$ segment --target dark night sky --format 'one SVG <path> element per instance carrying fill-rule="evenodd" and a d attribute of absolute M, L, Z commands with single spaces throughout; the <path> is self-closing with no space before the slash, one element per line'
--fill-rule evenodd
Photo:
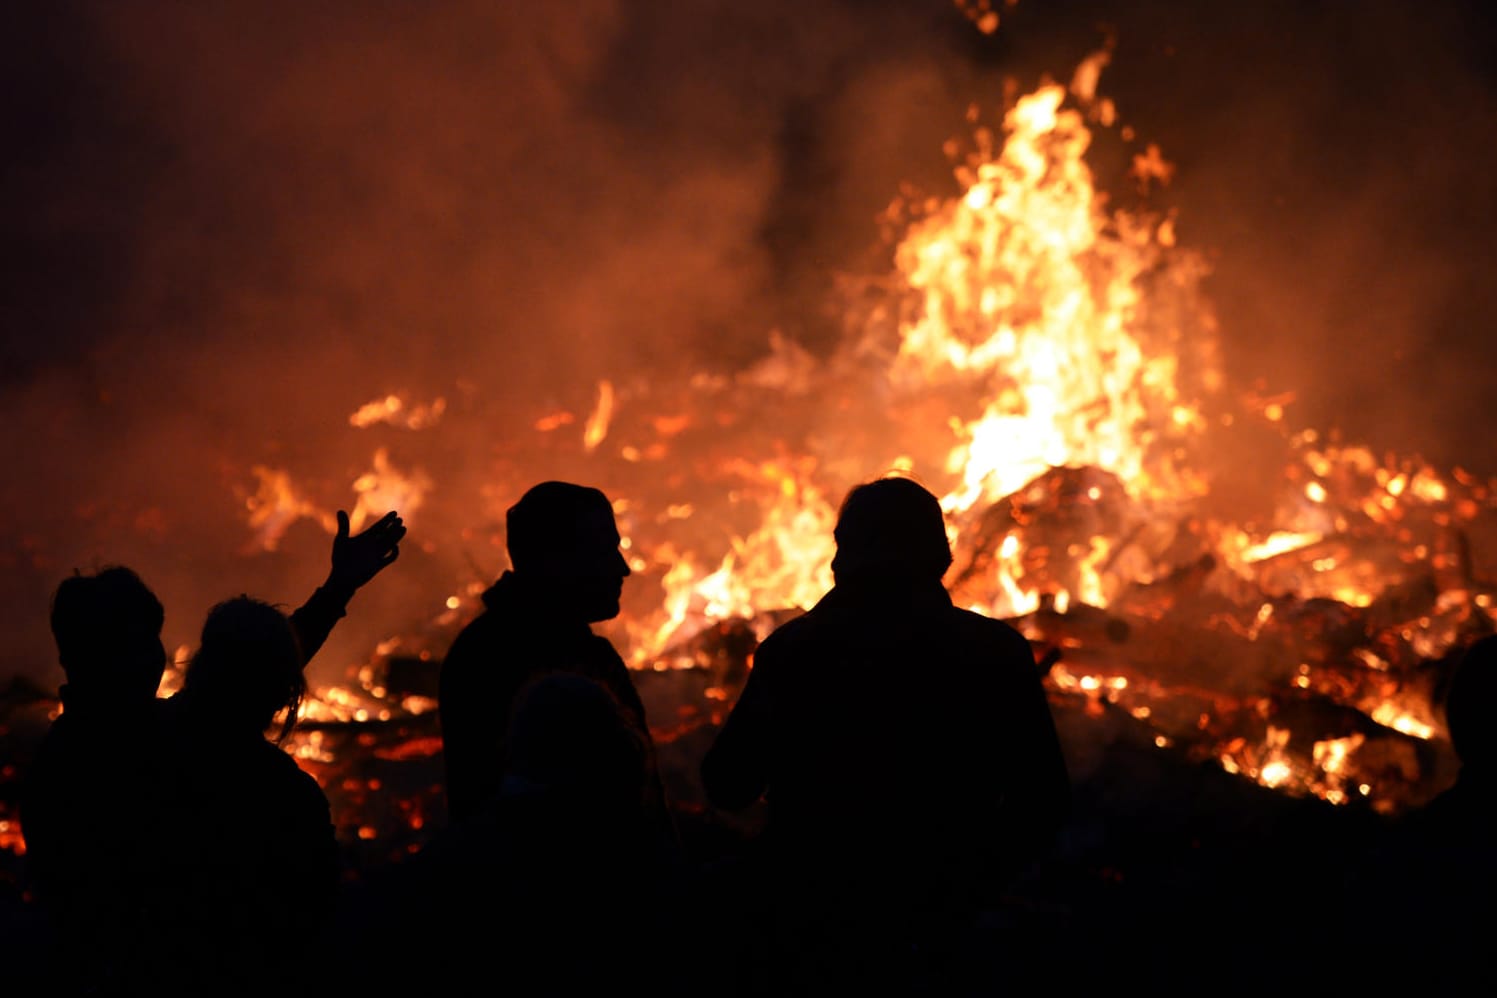
<path fill-rule="evenodd" d="M 23 618 L 36 620 L 56 579 L 84 555 L 175 565 L 181 591 L 222 525 L 170 511 L 223 493 L 223 454 L 319 443 L 318 426 L 343 425 L 356 405 L 397 388 L 438 395 L 462 377 L 522 410 L 548 398 L 570 405 L 612 371 L 737 366 L 755 358 L 775 325 L 819 349 L 829 345 L 820 307 L 836 272 L 862 264 L 876 239 L 875 216 L 904 179 L 938 190 L 948 177 L 940 142 L 959 131 L 967 102 L 997 103 L 1005 74 L 1029 89 L 1045 73 L 1062 79 L 1109 35 L 1117 46 L 1101 85 L 1143 142 L 1156 142 L 1179 170 L 1164 202 L 1178 210 L 1180 239 L 1208 255 L 1232 380 L 1296 394 L 1291 420 L 1496 474 L 1488 433 L 1496 201 L 1490 159 L 1497 109 L 1494 16 L 1482 2 L 1019 2 L 993 38 L 979 35 L 948 2 L 592 3 L 139 3 L 37 2 L 7 7 L 0 97 L 6 230 L 0 349 L 1 561 Z M 58 542 L 79 508 L 167 508 L 161 551 L 134 541 L 111 553 Z"/>

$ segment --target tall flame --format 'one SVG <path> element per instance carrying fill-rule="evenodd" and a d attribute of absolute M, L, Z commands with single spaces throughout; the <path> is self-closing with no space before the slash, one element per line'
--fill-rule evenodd
<path fill-rule="evenodd" d="M 1162 431 L 1176 433 L 1192 424 L 1180 416 L 1176 358 L 1172 353 L 1148 354 L 1137 330 L 1140 274 L 1159 263 L 1158 225 L 1123 214 L 1105 217 L 1084 157 L 1091 137 L 1079 111 L 1061 109 L 1064 88 L 1051 84 L 1020 100 L 1004 119 L 1008 138 L 999 152 L 969 169 L 967 192 L 912 228 L 897 251 L 896 262 L 909 287 L 922 296 L 917 314 L 905 324 L 893 377 L 908 383 L 932 384 L 981 377 L 990 389 L 983 412 L 957 429 L 962 442 L 951 454 L 947 469 L 960 475 L 961 485 L 944 498 L 948 511 L 1007 496 L 1053 466 L 1086 465 L 1114 473 L 1132 493 L 1142 494 L 1155 482 L 1149 450 Z"/>

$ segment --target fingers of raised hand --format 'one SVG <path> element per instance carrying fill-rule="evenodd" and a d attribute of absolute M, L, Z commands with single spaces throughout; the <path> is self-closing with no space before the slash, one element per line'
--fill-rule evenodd
<path fill-rule="evenodd" d="M 390 512 L 361 532 L 359 538 L 368 538 L 371 542 L 382 543 L 395 543 L 406 534 L 406 528 L 397 512 Z"/>

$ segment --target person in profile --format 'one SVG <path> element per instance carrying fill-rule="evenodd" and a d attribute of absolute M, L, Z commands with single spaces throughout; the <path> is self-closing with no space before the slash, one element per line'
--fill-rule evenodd
<path fill-rule="evenodd" d="M 167 660 L 161 634 L 165 614 L 161 602 L 133 570 L 111 565 L 91 575 L 76 574 L 60 583 L 52 601 L 51 624 L 65 678 L 59 693 L 63 710 L 47 731 L 24 781 L 19 815 L 27 851 L 24 876 L 49 928 L 50 961 L 58 968 L 54 985 L 60 994 L 132 994 L 157 970 L 152 961 L 161 948 L 141 914 L 159 859 L 154 807 L 174 751 L 165 735 L 165 702 L 157 697 Z M 357 535 L 351 536 L 348 515 L 340 510 L 328 578 L 290 618 L 301 665 L 322 645 L 357 590 L 395 559 L 405 528 L 397 512 L 388 514 Z"/>
<path fill-rule="evenodd" d="M 782 625 L 760 644 L 744 688 L 701 765 L 703 788 L 715 808 L 740 811 L 765 796 L 763 904 L 758 972 L 769 991 L 862 987 L 943 993 L 965 981 L 956 946 L 978 916 L 1052 845 L 1070 809 L 1068 772 L 1034 657 L 1025 638 L 1005 623 L 954 607 L 941 579 L 952 561 L 942 511 L 935 496 L 908 478 L 885 478 L 856 487 L 845 499 L 835 528 L 834 587 L 807 613 Z"/>
<path fill-rule="evenodd" d="M 596 488 L 549 480 L 530 488 L 507 512 L 507 544 L 511 565 L 481 597 L 485 609 L 458 634 L 444 659 L 439 679 L 439 717 L 442 733 L 449 819 L 460 824 L 484 812 L 499 795 L 507 767 L 507 743 L 512 714 L 520 691 L 543 676 L 566 672 L 595 681 L 617 701 L 635 729 L 648 733 L 644 705 L 620 655 L 607 639 L 594 633 L 589 625 L 618 616 L 623 581 L 632 573 L 620 550 L 621 539 L 608 498 Z"/>

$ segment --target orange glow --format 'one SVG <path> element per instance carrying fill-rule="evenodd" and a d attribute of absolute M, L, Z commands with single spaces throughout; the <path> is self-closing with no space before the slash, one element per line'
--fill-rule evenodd
<path fill-rule="evenodd" d="M 1436 660 L 1495 614 L 1451 537 L 1497 505 L 1491 484 L 1292 425 L 1295 397 L 1257 387 L 1231 399 L 1216 351 L 1216 318 L 1199 293 L 1205 258 L 1183 246 L 1174 218 L 1124 207 L 1098 189 L 1086 158 L 1096 128 L 1113 128 L 1117 111 L 1098 91 L 1110 54 L 1098 51 L 1078 66 L 1068 88 L 1049 83 L 1008 103 L 999 128 L 982 127 L 974 105 L 971 154 L 957 160 L 950 197 L 902 195 L 889 210 L 892 262 L 869 309 L 848 296 L 845 343 L 819 359 L 776 328 L 762 361 L 736 374 L 698 373 L 679 386 L 646 388 L 619 375 L 598 380 L 590 414 L 554 409 L 527 414 L 494 477 L 481 485 L 492 523 L 533 468 L 576 467 L 613 496 L 631 578 L 614 636 L 632 668 L 659 671 L 703 666 L 692 643 L 730 621 L 761 640 L 784 615 L 809 608 L 830 588 L 836 503 L 849 487 L 885 469 L 923 481 L 941 500 L 955 561 L 948 582 L 959 605 L 1015 621 L 1031 640 L 1060 651 L 1046 681 L 1052 695 L 1077 698 L 1093 715 L 1116 707 L 1162 748 L 1191 752 L 1266 786 L 1341 802 L 1385 793 L 1384 770 L 1419 769 L 1373 736 L 1289 726 L 1276 712 L 1281 701 L 1334 703 L 1394 735 L 1427 741 L 1443 736 L 1427 689 L 1393 681 L 1412 659 Z M 282 470 L 257 465 L 244 514 L 259 547 L 270 550 L 299 517 L 329 528 L 338 497 L 314 494 Z M 380 449 L 353 484 L 355 525 L 394 508 L 409 519 L 438 488 L 431 476 Z M 309 698 L 303 717 L 330 724 L 429 713 L 436 705 L 420 695 L 390 699 L 372 674 L 353 687 L 329 686 Z M 433 427 L 447 407 L 398 390 L 358 408 L 350 424 Z M 1126 160 L 1141 198 L 1174 180 L 1175 168 L 1156 145 L 1131 145 Z M 468 574 L 449 582 L 432 625 L 443 633 L 460 624 L 484 588 Z M 1222 514 L 1238 496 L 1220 465 L 1247 460 L 1264 469 L 1253 515 Z M 376 655 L 441 656 L 441 643 L 395 635 Z M 297 757 L 316 764 L 332 752 L 313 732 L 296 740 Z M 1255 667 L 1265 673 L 1262 691 L 1212 688 Z M 1403 618 L 1399 594 L 1426 592 L 1434 575 L 1439 593 Z M 979 26 L 997 21 L 992 2 L 957 3 Z M 717 709 L 736 693 L 716 676 L 704 696 Z M 1257 452 L 1218 446 L 1250 431 Z M 1376 605 L 1382 631 L 1359 631 Z"/>
<path fill-rule="evenodd" d="M 595 449 L 606 438 L 614 409 L 615 397 L 612 383 L 605 379 L 598 384 L 598 400 L 594 411 L 587 421 L 584 433 L 584 447 L 589 452 Z"/>

